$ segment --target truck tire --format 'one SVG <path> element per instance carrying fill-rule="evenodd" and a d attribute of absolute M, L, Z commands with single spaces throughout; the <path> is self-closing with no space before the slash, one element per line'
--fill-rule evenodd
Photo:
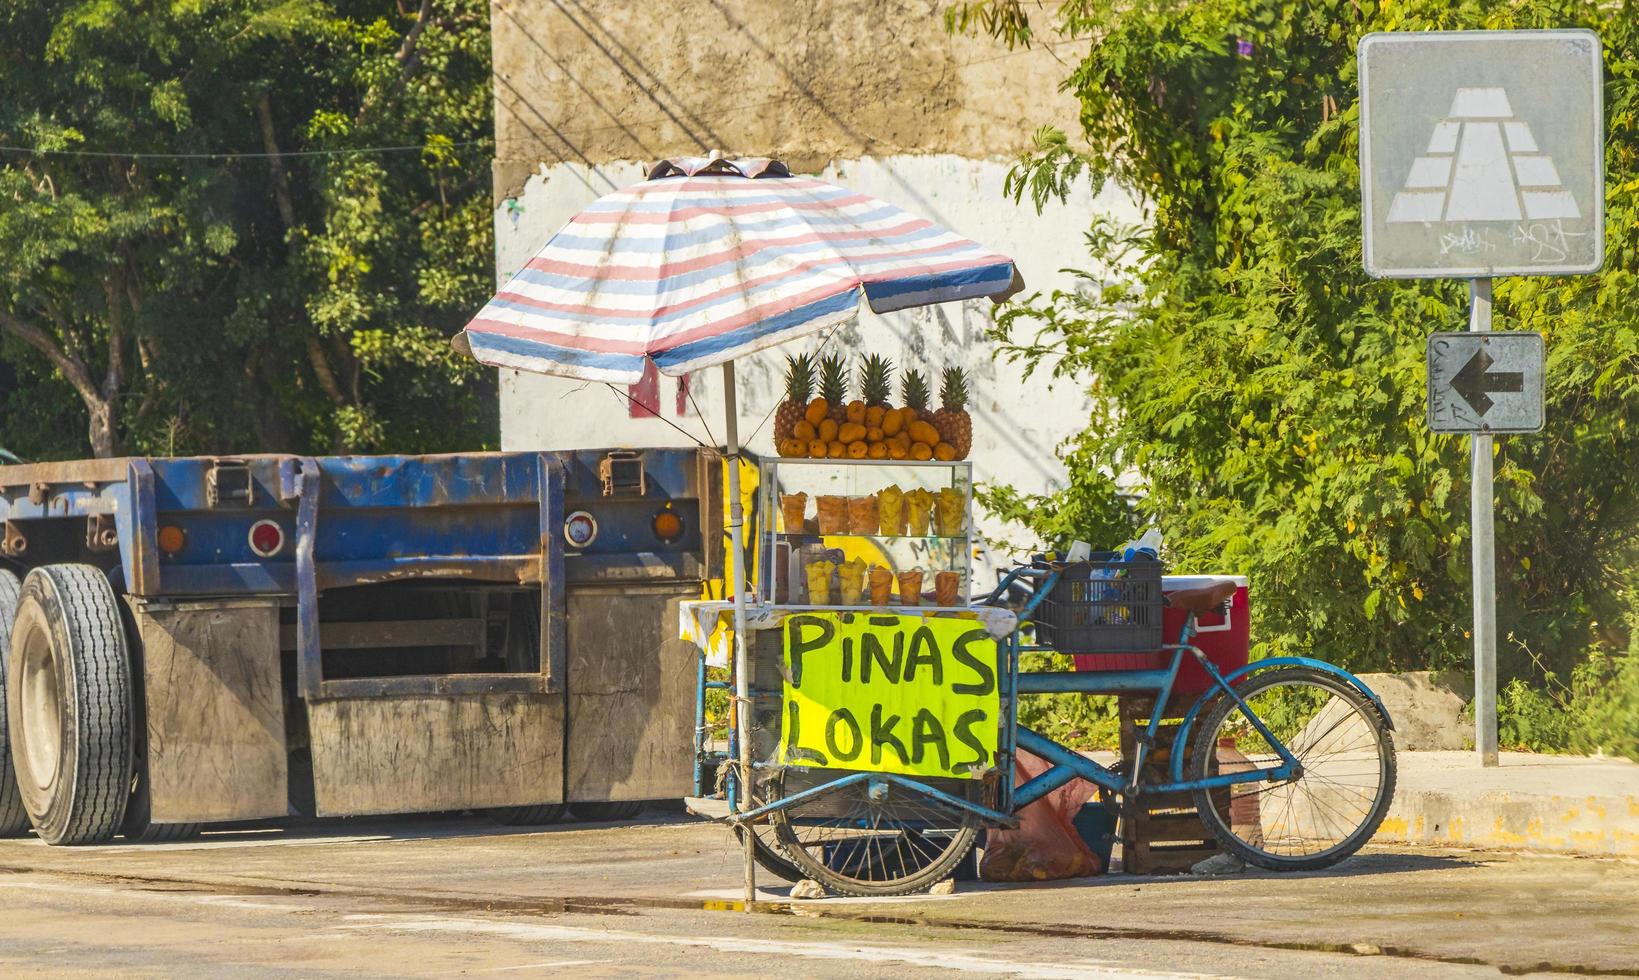
<path fill-rule="evenodd" d="M 568 808 L 570 813 L 579 820 L 591 822 L 599 822 L 625 820 L 631 819 L 641 814 L 646 807 L 645 801 L 618 801 L 616 802 L 583 802 L 570 804 Z"/>
<path fill-rule="evenodd" d="M 0 569 L 0 838 L 19 836 L 26 833 L 30 826 L 28 815 L 23 805 L 16 779 L 6 725 L 5 683 L 11 627 L 21 595 L 21 584 L 18 578 L 8 570 Z"/>
<path fill-rule="evenodd" d="M 564 804 L 540 804 L 536 805 L 494 808 L 487 811 L 491 819 L 505 826 L 535 826 L 551 824 L 561 819 L 565 811 Z"/>
<path fill-rule="evenodd" d="M 13 629 L 7 676 L 8 725 L 19 787 L 25 807 L 39 837 L 54 846 L 108 841 L 120 827 L 132 786 L 132 684 L 126 639 L 115 595 L 102 571 L 90 565 L 58 564 L 35 568 L 25 579 Z"/>

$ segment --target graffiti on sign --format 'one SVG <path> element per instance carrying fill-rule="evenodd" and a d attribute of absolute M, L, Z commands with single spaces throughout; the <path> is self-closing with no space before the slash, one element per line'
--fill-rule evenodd
<path fill-rule="evenodd" d="M 970 778 L 994 765 L 999 722 L 998 651 L 996 639 L 974 620 L 890 615 L 816 612 L 789 616 L 784 623 L 785 714 L 782 720 L 781 755 L 786 764 L 911 775 Z"/>

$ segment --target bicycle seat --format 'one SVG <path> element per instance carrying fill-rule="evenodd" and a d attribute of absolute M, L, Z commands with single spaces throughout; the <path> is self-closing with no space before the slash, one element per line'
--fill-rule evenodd
<path fill-rule="evenodd" d="M 1166 594 L 1167 605 L 1200 614 L 1218 610 L 1233 596 L 1237 589 L 1235 581 L 1224 581 L 1200 588 L 1179 590 Z"/>

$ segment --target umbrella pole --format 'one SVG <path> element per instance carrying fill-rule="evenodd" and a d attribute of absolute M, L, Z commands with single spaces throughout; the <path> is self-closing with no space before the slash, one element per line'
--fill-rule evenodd
<path fill-rule="evenodd" d="M 741 491 L 735 372 L 733 361 L 722 364 L 726 418 L 725 429 L 725 447 L 728 466 L 729 523 L 731 550 L 729 580 L 733 588 L 734 629 L 733 634 L 736 727 L 739 769 L 737 808 L 742 811 L 751 809 L 752 765 L 751 729 L 752 717 L 749 687 L 749 658 L 746 627 L 744 548 L 744 512 Z M 745 910 L 750 913 L 755 897 L 755 832 L 749 825 L 743 828 L 744 860 Z"/>

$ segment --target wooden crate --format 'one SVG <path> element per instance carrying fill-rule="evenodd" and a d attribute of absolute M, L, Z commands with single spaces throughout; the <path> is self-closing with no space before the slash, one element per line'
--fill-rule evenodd
<path fill-rule="evenodd" d="M 1195 864 L 1219 853 L 1220 847 L 1199 818 L 1191 792 L 1122 798 L 1118 835 L 1121 842 L 1123 871 L 1136 874 L 1172 874 L 1188 872 Z M 1144 731 L 1153 709 L 1154 697 L 1124 696 L 1119 699 L 1121 757 L 1129 772 L 1137 744 L 1135 733 Z M 1171 742 L 1187 706 L 1169 705 L 1146 764 L 1146 782 L 1158 782 L 1164 779 L 1170 767 Z"/>

